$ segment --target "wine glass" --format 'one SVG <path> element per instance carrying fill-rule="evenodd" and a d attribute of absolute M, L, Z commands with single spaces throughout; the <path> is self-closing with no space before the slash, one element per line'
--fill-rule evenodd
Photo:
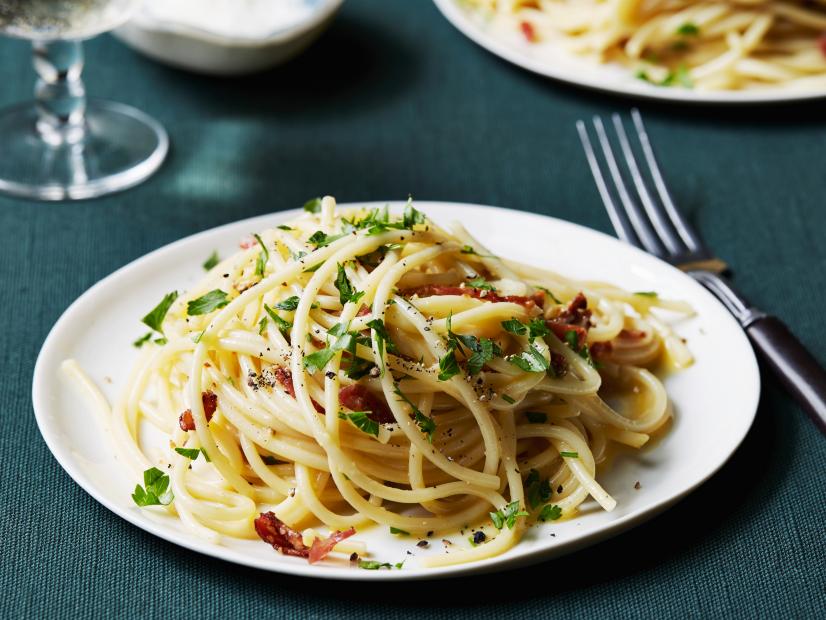
<path fill-rule="evenodd" d="M 34 53 L 34 65 L 38 78 L 35 89 L 35 101 L 0 111 L 0 193 L 43 200 L 70 200 L 91 198 L 115 192 L 138 184 L 155 172 L 164 160 L 168 150 L 168 136 L 161 125 L 137 109 L 118 103 L 86 98 L 82 80 L 83 56 L 81 41 L 107 31 L 125 22 L 137 7 L 139 0 L 0 0 L 0 34 L 32 40 Z"/>

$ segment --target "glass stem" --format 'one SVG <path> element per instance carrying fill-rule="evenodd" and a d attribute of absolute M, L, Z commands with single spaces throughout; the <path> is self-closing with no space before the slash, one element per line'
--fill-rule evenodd
<path fill-rule="evenodd" d="M 77 41 L 44 41 L 33 43 L 34 58 L 33 62 L 38 78 L 35 88 L 35 94 L 38 113 L 37 128 L 42 138 L 50 144 L 56 145 L 79 142 L 84 136 L 84 119 L 86 104 L 85 88 L 81 76 L 83 65 L 83 52 L 81 43 Z"/>

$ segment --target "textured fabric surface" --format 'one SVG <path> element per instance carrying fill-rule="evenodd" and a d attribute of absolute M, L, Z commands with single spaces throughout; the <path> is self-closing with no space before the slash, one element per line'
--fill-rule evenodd
<path fill-rule="evenodd" d="M 348 0 L 329 32 L 304 55 L 280 69 L 251 78 L 227 80 L 198 77 L 154 64 L 105 36 L 88 44 L 86 79 L 90 94 L 134 104 L 164 122 L 174 141 L 170 158 L 159 174 L 141 187 L 109 198 L 77 204 L 41 204 L 0 198 L 0 321 L 0 533 L 0 618 L 277 618 L 400 617 L 502 619 L 595 617 L 682 618 L 822 617 L 826 614 L 824 524 L 826 441 L 767 374 L 756 425 L 729 463 L 695 493 L 649 524 L 575 555 L 512 573 L 431 583 L 365 586 L 311 581 L 233 566 L 182 549 L 151 536 L 110 513 L 72 482 L 51 456 L 36 429 L 30 395 L 33 362 L 49 328 L 72 301 L 100 278 L 147 252 L 183 236 L 230 221 L 299 205 L 309 196 L 329 192 L 343 201 L 414 197 L 486 203 L 553 215 L 609 232 L 610 227 L 593 186 L 573 126 L 576 119 L 627 108 L 631 102 L 539 79 L 503 62 L 467 41 L 422 0 Z M 783 317 L 825 363 L 826 260 L 823 159 L 826 129 L 822 103 L 789 107 L 718 109 L 641 103 L 675 195 L 719 254 L 735 266 L 736 284 L 759 305 Z M 34 83 L 26 44 L 2 39 L 0 46 L 0 106 L 27 98 Z"/>

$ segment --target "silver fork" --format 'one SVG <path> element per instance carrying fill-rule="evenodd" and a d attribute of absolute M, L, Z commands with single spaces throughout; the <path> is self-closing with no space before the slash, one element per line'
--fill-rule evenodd
<path fill-rule="evenodd" d="M 577 121 L 576 127 L 598 190 L 618 237 L 629 244 L 639 247 L 681 269 L 708 289 L 734 316 L 746 332 L 755 348 L 789 391 L 803 407 L 822 432 L 826 433 L 826 372 L 780 320 L 754 307 L 734 289 L 724 274 L 728 266 L 708 250 L 700 237 L 677 207 L 667 188 L 639 111 L 633 108 L 631 115 L 638 142 L 638 148 L 647 167 L 647 179 L 641 169 L 620 114 L 611 115 L 615 139 L 626 167 L 621 168 L 602 118 L 594 116 L 593 127 L 602 156 L 602 164 L 593 146 L 585 122 Z"/>

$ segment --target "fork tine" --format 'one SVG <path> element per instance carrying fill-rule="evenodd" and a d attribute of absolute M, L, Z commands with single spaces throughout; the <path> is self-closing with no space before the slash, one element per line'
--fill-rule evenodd
<path fill-rule="evenodd" d="M 631 245 L 639 247 L 640 243 L 630 223 L 625 215 L 617 206 L 606 183 L 590 139 L 584 122 L 578 119 L 576 126 L 585 154 L 599 193 L 615 231 L 621 240 Z"/>
<path fill-rule="evenodd" d="M 602 121 L 599 116 L 594 116 L 593 122 L 604 156 L 612 177 L 621 202 L 635 232 L 645 250 L 659 257 L 665 257 L 665 248 L 658 238 L 640 207 L 629 194 L 619 168 Z"/>
<path fill-rule="evenodd" d="M 668 215 L 660 205 L 654 200 L 640 171 L 632 148 L 629 141 L 620 115 L 615 113 L 611 116 L 625 160 L 640 199 L 652 225 L 659 238 L 671 254 L 684 254 L 687 248 L 678 235 L 670 225 Z"/>
<path fill-rule="evenodd" d="M 691 252 L 707 252 L 699 236 L 678 210 L 669 193 L 652 148 L 649 138 L 638 109 L 633 108 L 631 114 L 643 152 L 659 195 L 670 220 L 680 237 Z"/>

